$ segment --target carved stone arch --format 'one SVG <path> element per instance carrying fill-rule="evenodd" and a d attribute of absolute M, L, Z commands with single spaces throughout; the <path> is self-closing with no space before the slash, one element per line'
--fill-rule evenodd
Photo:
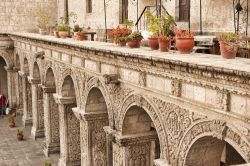
<path fill-rule="evenodd" d="M 37 79 L 41 80 L 42 77 L 41 72 L 41 68 L 37 62 L 35 61 L 33 64 L 31 76 L 35 79 Z"/>
<path fill-rule="evenodd" d="M 60 88 L 57 89 L 60 91 L 56 91 L 60 94 L 58 95 L 62 95 L 62 89 L 64 81 L 67 76 L 70 76 L 73 82 L 75 91 L 75 94 L 77 106 L 81 105 L 80 104 L 81 99 L 80 97 L 79 90 L 76 78 L 74 74 L 71 69 L 67 69 L 65 70 L 61 73 L 61 77 L 59 77 L 59 79 L 57 83 L 59 83 L 56 85 Z"/>
<path fill-rule="evenodd" d="M 83 96 L 83 103 L 82 107 L 85 109 L 87 103 L 87 99 L 90 92 L 93 88 L 96 88 L 100 90 L 104 98 L 107 107 L 109 122 L 109 124 L 112 128 L 114 124 L 113 111 L 113 109 L 111 99 L 105 86 L 103 82 L 99 79 L 96 77 L 94 77 L 92 78 L 86 82 L 86 85 Z"/>
<path fill-rule="evenodd" d="M 14 63 L 13 58 L 13 57 L 12 53 L 8 53 L 7 51 L 1 50 L 0 51 L 0 55 L 4 60 L 5 61 L 7 66 L 12 66 L 14 65 L 13 61 Z"/>
<path fill-rule="evenodd" d="M 132 94 L 126 98 L 122 105 L 121 110 L 119 110 L 118 122 L 117 126 L 117 130 L 122 132 L 122 128 L 124 119 L 128 110 L 133 106 L 137 106 L 144 109 L 147 114 L 148 114 L 155 126 L 155 127 L 159 140 L 161 152 L 161 158 L 166 159 L 168 158 L 168 153 L 167 136 L 165 132 L 164 131 L 164 126 L 159 117 L 160 117 L 156 110 L 157 110 L 155 106 L 152 103 L 152 102 L 144 97 L 140 96 L 141 95 Z"/>
<path fill-rule="evenodd" d="M 191 126 L 184 135 L 185 136 L 181 139 L 179 149 L 177 155 L 178 157 L 176 165 L 184 166 L 185 164 L 188 153 L 194 143 L 198 140 L 205 137 L 211 137 L 219 139 L 217 140 L 222 140 L 230 144 L 241 156 L 246 162 L 250 162 L 250 144 L 246 137 L 234 127 L 232 125 L 228 125 L 226 122 L 218 120 L 203 120 L 205 121 L 200 121 Z"/>
<path fill-rule="evenodd" d="M 57 86 L 57 81 L 55 73 L 55 70 L 51 64 L 47 66 L 46 66 L 45 70 L 43 70 L 44 75 L 43 73 L 42 78 L 42 84 L 46 86 L 47 86 L 46 83 L 47 79 L 48 81 L 47 75 L 49 71 L 52 71 L 54 78 L 53 79 L 55 80 L 53 80 L 56 88 Z"/>

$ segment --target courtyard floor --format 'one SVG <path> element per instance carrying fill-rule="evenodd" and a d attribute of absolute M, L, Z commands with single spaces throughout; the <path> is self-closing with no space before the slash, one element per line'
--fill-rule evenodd
<path fill-rule="evenodd" d="M 8 119 L 6 115 L 4 118 L 0 118 L 0 166 L 44 166 L 45 161 L 47 160 L 51 162 L 52 166 L 56 166 L 58 161 L 59 155 L 51 155 L 50 158 L 46 158 L 43 153 L 43 151 L 44 139 L 38 139 L 35 141 L 30 138 L 30 135 L 31 127 L 29 127 L 23 128 L 21 124 L 21 116 L 16 117 L 15 121 L 16 123 L 16 127 L 14 128 L 9 128 L 8 125 Z M 17 129 L 20 129 L 24 130 L 24 141 L 17 141 L 16 138 L 16 133 Z"/>

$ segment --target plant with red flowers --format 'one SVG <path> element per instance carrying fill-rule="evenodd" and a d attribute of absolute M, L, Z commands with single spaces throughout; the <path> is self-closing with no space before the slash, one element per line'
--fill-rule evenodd
<path fill-rule="evenodd" d="M 124 41 L 123 39 L 130 35 L 132 32 L 133 31 L 129 28 L 123 27 L 118 26 L 118 27 L 113 29 L 108 33 L 108 37 L 113 40 L 116 44 L 121 44 L 119 43 Z"/>
<path fill-rule="evenodd" d="M 194 44 L 194 33 L 189 31 L 177 28 L 174 28 L 173 31 L 175 34 L 175 46 L 179 51 L 182 54 L 188 54 L 193 50 Z"/>

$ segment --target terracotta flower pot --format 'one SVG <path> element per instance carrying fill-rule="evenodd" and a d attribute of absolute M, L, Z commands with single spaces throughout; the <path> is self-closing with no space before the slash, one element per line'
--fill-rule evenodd
<path fill-rule="evenodd" d="M 56 38 L 60 38 L 59 33 L 58 31 L 54 31 L 54 35 Z"/>
<path fill-rule="evenodd" d="M 63 39 L 68 37 L 69 36 L 69 32 L 67 31 L 59 31 L 58 33 L 61 39 L 62 37 Z"/>
<path fill-rule="evenodd" d="M 132 41 L 128 41 L 127 44 L 129 48 L 140 48 L 141 41 L 139 40 L 130 40 Z"/>
<path fill-rule="evenodd" d="M 158 50 L 159 49 L 159 45 L 158 38 L 148 38 L 148 43 L 149 47 L 153 50 Z"/>
<path fill-rule="evenodd" d="M 119 42 L 118 45 L 122 47 L 126 46 L 126 43 L 128 42 Z"/>
<path fill-rule="evenodd" d="M 238 49 L 238 46 L 233 45 L 229 45 L 229 44 L 222 41 L 220 41 L 220 49 L 222 57 L 228 59 L 235 59 Z"/>
<path fill-rule="evenodd" d="M 17 139 L 18 141 L 22 141 L 23 139 L 23 135 L 17 135 Z"/>
<path fill-rule="evenodd" d="M 159 38 L 158 40 L 159 44 L 160 51 L 163 52 L 167 52 L 169 50 L 170 46 L 170 40 L 167 40 Z"/>
<path fill-rule="evenodd" d="M 87 40 L 88 38 L 88 36 L 82 33 L 78 32 L 76 35 L 77 40 L 84 41 L 82 40 Z"/>
<path fill-rule="evenodd" d="M 194 44 L 194 38 L 176 38 L 176 44 L 175 46 L 181 54 L 191 54 L 189 53 L 193 50 Z"/>

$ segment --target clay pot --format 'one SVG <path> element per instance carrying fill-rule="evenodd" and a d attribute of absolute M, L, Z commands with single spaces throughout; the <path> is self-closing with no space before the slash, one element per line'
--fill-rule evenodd
<path fill-rule="evenodd" d="M 122 47 L 126 46 L 126 43 L 128 42 L 119 42 L 118 45 Z"/>
<path fill-rule="evenodd" d="M 17 139 L 18 141 L 22 141 L 23 139 L 23 135 L 17 135 Z"/>
<path fill-rule="evenodd" d="M 170 46 L 170 40 L 167 40 L 159 38 L 158 40 L 159 44 L 160 51 L 163 52 L 167 52 L 169 50 Z"/>
<path fill-rule="evenodd" d="M 76 34 L 76 39 L 81 41 L 89 39 L 88 38 L 88 36 L 82 33 L 78 32 Z"/>
<path fill-rule="evenodd" d="M 153 50 L 158 50 L 159 49 L 159 45 L 158 38 L 148 38 L 148 43 L 149 47 Z"/>
<path fill-rule="evenodd" d="M 58 31 L 54 31 L 54 35 L 56 38 L 60 38 L 59 33 Z"/>
<path fill-rule="evenodd" d="M 40 27 L 39 32 L 39 34 L 44 35 L 48 34 L 47 33 L 46 29 L 41 29 Z"/>
<path fill-rule="evenodd" d="M 194 38 L 176 38 L 176 44 L 175 46 L 181 54 L 191 54 L 189 53 L 193 50 L 194 44 Z"/>
<path fill-rule="evenodd" d="M 127 44 L 129 48 L 140 48 L 141 40 L 130 40 L 132 41 L 128 41 Z"/>
<path fill-rule="evenodd" d="M 222 57 L 228 59 L 235 59 L 238 49 L 238 46 L 232 45 L 229 44 L 222 41 L 220 41 L 220 49 Z"/>
<path fill-rule="evenodd" d="M 61 38 L 65 39 L 66 38 L 69 36 L 69 32 L 67 31 L 59 31 L 58 33 L 60 37 Z"/>

